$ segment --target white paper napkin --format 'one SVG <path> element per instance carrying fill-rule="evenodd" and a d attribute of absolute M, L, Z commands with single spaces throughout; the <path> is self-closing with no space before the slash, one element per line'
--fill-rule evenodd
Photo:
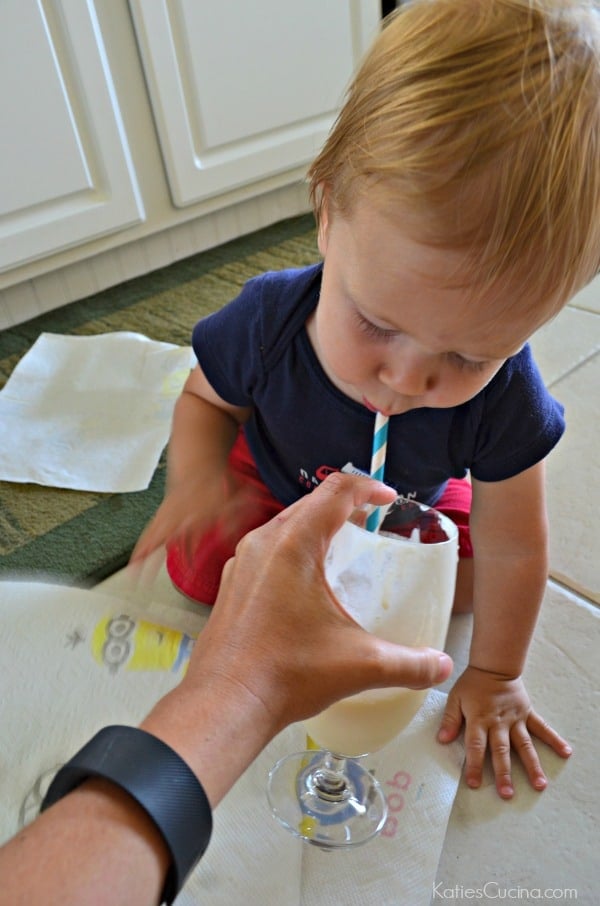
<path fill-rule="evenodd" d="M 169 435 L 174 402 L 193 363 L 191 349 L 151 340 L 142 335 L 128 331 L 83 337 L 42 334 L 18 364 L 0 394 L 0 423 L 2 430 L 0 449 L 0 480 L 23 482 L 98 492 L 122 492 L 142 490 L 148 486 Z"/>
<path fill-rule="evenodd" d="M 192 639 L 204 624 L 205 613 L 178 612 L 178 632 L 154 624 L 129 602 L 97 592 L 42 583 L 0 582 L 0 666 L 3 692 L 0 703 L 0 842 L 14 834 L 24 822 L 34 817 L 55 770 L 105 724 L 120 722 L 134 724 L 183 676 Z M 373 906 L 406 904 L 427 906 L 463 759 L 462 745 L 439 746 L 434 737 L 446 696 L 432 691 L 420 713 L 402 735 L 367 762 L 385 788 L 391 812 L 382 836 L 351 852 L 325 853 L 307 846 L 280 827 L 270 814 L 266 793 L 267 772 L 280 757 L 305 747 L 305 732 L 298 724 L 281 733 L 255 761 L 216 810 L 214 832 L 209 849 L 177 900 L 178 906 L 209 903 L 213 906 Z"/>
<path fill-rule="evenodd" d="M 381 835 L 353 852 L 325 853 L 307 846 L 303 861 L 302 906 L 364 906 L 368 904 L 375 906 L 429 906 L 433 885 L 451 811 L 460 778 L 465 751 L 460 741 L 444 747 L 435 740 L 447 696 L 432 689 L 421 709 L 407 728 L 379 753 L 366 761 L 382 784 L 388 801 L 389 818 Z"/>
<path fill-rule="evenodd" d="M 271 815 L 265 793 L 268 771 L 280 757 L 305 748 L 306 736 L 300 724 L 287 729 L 261 754 L 216 811 L 215 832 L 208 851 L 177 900 L 178 906 L 196 906 L 207 902 L 214 906 L 371 906 L 429 906 L 445 834 L 460 776 L 464 753 L 460 741 L 443 747 L 434 740 L 447 696 L 431 690 L 421 711 L 399 737 L 376 755 L 365 760 L 385 788 L 390 814 L 383 833 L 363 846 L 343 852 L 324 852 L 299 840 L 280 827 Z"/>

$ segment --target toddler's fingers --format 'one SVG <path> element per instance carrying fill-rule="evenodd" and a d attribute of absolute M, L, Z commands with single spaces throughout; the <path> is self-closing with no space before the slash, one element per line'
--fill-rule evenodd
<path fill-rule="evenodd" d="M 532 711 L 527 718 L 527 729 L 529 733 L 550 747 L 560 756 L 567 759 L 572 753 L 572 748 L 565 738 L 561 737 L 537 712 Z"/>
<path fill-rule="evenodd" d="M 135 545 L 129 559 L 130 564 L 144 560 L 145 558 L 155 547 L 152 541 L 152 531 L 148 528 L 143 531 Z"/>
<path fill-rule="evenodd" d="M 124 571 L 124 576 L 127 590 L 129 594 L 139 598 L 142 603 L 147 603 L 148 592 L 156 579 L 165 557 L 165 550 L 160 546 L 144 557 L 130 561 Z"/>
<path fill-rule="evenodd" d="M 539 758 L 529 732 L 524 722 L 520 722 L 512 728 L 511 735 L 511 740 L 513 747 L 519 756 L 532 786 L 536 790 L 541 791 L 545 789 L 547 785 L 547 779 L 542 769 Z"/>
<path fill-rule="evenodd" d="M 476 789 L 480 787 L 483 773 L 483 766 L 487 744 L 487 730 L 482 726 L 473 727 L 467 724 L 465 735 L 466 762 L 465 769 L 465 781 L 470 788 Z"/>
<path fill-rule="evenodd" d="M 514 790 L 511 773 L 511 741 L 509 729 L 505 724 L 495 728 L 490 728 L 489 737 L 489 743 L 497 791 L 503 799 L 510 799 L 514 795 Z"/>
<path fill-rule="evenodd" d="M 462 726 L 463 721 L 463 717 L 459 701 L 451 693 L 448 698 L 446 706 L 438 732 L 437 738 L 440 743 L 448 743 L 454 741 L 458 736 Z"/>
<path fill-rule="evenodd" d="M 170 527 L 169 523 L 161 519 L 153 518 L 143 530 L 136 543 L 130 557 L 130 564 L 139 561 L 144 561 L 158 549 L 164 546 L 169 536 Z"/>

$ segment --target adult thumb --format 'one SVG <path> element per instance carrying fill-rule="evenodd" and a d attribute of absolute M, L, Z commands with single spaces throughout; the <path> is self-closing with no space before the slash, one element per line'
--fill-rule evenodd
<path fill-rule="evenodd" d="M 453 668 L 453 662 L 449 655 L 436 649 L 426 647 L 412 648 L 383 641 L 379 649 L 380 661 L 387 685 L 394 686 L 403 686 L 413 689 L 423 689 L 443 682 L 451 675 Z"/>

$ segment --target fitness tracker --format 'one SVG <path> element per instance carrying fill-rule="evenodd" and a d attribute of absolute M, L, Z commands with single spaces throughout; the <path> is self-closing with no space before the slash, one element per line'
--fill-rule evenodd
<path fill-rule="evenodd" d="M 161 833 L 171 855 L 172 863 L 166 878 L 161 901 L 171 904 L 183 885 L 188 875 L 208 846 L 212 830 L 212 814 L 210 804 L 202 787 L 195 775 L 181 757 L 166 744 L 151 734 L 138 728 L 123 726 L 110 726 L 103 729 L 59 770 L 49 787 L 41 808 L 42 812 L 91 777 L 106 778 L 126 792 L 143 808 Z"/>

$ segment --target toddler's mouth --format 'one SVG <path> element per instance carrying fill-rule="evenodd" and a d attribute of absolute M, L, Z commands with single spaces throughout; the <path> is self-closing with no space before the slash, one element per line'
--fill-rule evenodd
<path fill-rule="evenodd" d="M 367 398 L 363 396 L 362 401 L 364 406 L 370 411 L 374 413 L 380 412 L 383 416 L 389 416 L 393 414 L 391 410 L 379 408 L 373 405 Z"/>
<path fill-rule="evenodd" d="M 370 411 L 374 413 L 375 413 L 379 411 L 364 395 L 362 401 L 364 406 Z"/>
<path fill-rule="evenodd" d="M 370 412 L 375 413 L 381 412 L 380 413 L 385 416 L 390 417 L 403 414 L 415 407 L 409 404 L 403 405 L 399 404 L 390 408 L 379 408 L 373 405 L 367 398 L 363 396 L 362 403 Z"/>

